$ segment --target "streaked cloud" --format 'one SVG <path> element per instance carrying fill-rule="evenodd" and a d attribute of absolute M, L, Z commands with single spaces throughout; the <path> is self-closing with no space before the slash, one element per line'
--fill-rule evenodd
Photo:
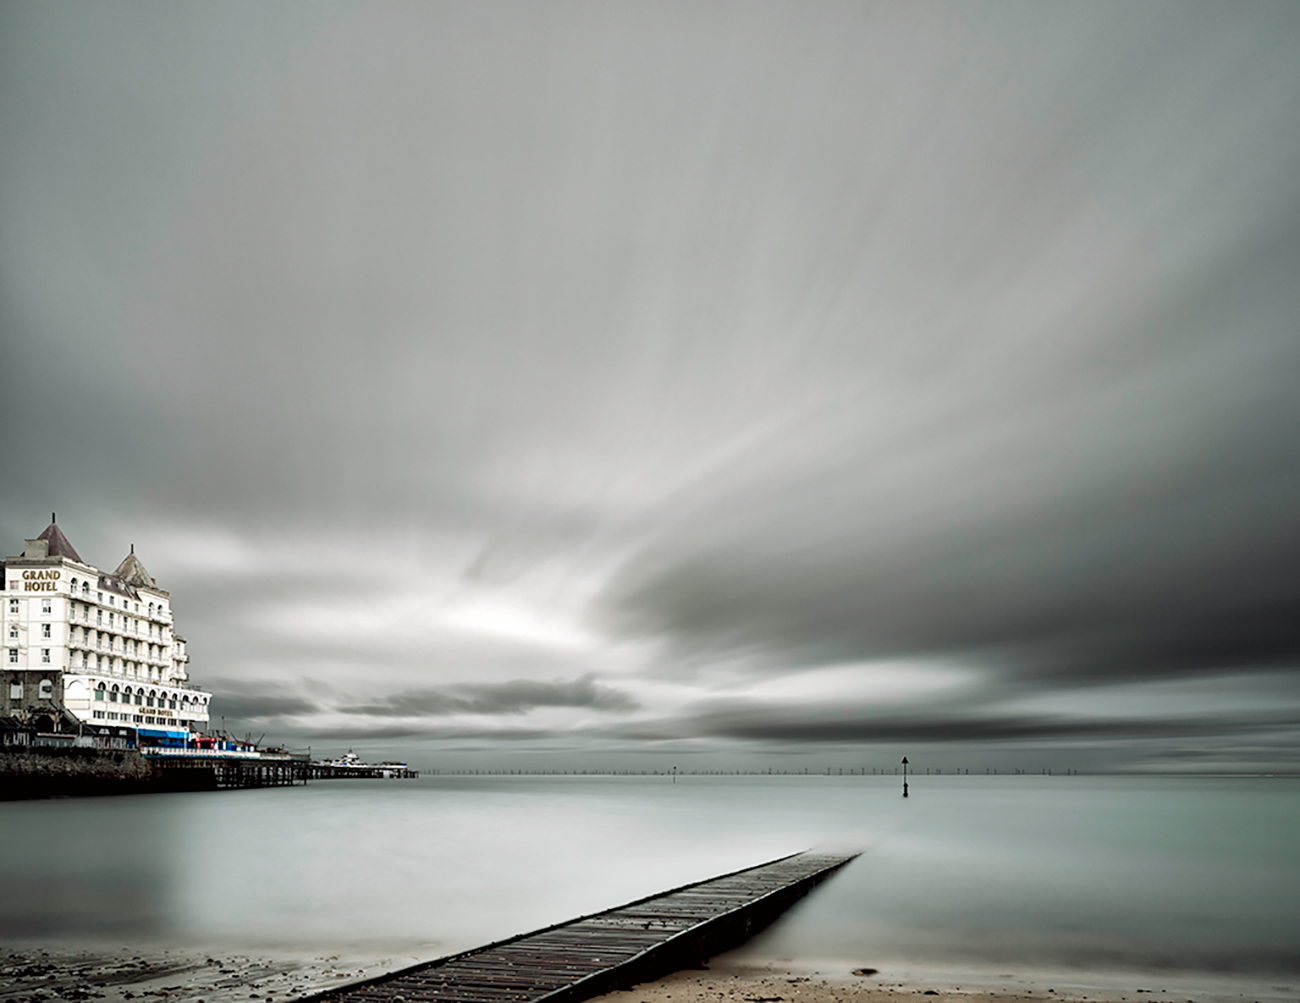
<path fill-rule="evenodd" d="M 294 735 L 554 749 L 597 755 L 661 743 L 754 755 L 848 743 L 1110 743 L 1115 763 L 1278 761 L 1300 668 L 1298 536 L 1300 243 L 1300 69 L 1295 6 L 819 4 L 539 4 L 334 7 L 291 2 L 202 8 L 9 6 L 0 22 L 0 367 L 6 386 L 0 530 L 14 553 L 53 508 L 83 556 L 107 568 L 135 549 L 173 599 L 198 683 L 213 683 L 228 718 Z"/>

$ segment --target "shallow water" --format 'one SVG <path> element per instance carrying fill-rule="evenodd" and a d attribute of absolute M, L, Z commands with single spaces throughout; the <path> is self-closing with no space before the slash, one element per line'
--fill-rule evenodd
<path fill-rule="evenodd" d="M 437 956 L 814 846 L 864 845 L 865 852 L 747 950 L 755 956 L 1021 965 L 1152 966 L 1249 972 L 1300 971 L 1300 785 L 1295 778 L 922 777 L 902 801 L 894 777 L 613 777 L 430 777 L 412 781 L 332 781 L 297 788 L 0 804 L 1 936 L 57 939 L 134 938 L 247 949 L 381 950 L 416 957 Z"/>

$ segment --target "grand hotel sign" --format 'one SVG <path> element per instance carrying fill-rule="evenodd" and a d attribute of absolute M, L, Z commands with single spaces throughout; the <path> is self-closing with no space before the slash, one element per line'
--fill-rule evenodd
<path fill-rule="evenodd" d="M 58 587 L 57 583 L 61 576 L 61 572 L 56 569 L 42 569 L 36 570 L 30 569 L 22 571 L 23 590 L 30 592 L 55 592 Z"/>

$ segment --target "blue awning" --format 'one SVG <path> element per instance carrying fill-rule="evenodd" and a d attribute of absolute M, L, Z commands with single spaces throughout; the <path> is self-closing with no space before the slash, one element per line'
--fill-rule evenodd
<path fill-rule="evenodd" d="M 145 727 L 141 727 L 136 729 L 139 735 L 154 738 L 163 738 L 188 739 L 190 733 L 182 731 L 165 730 Z"/>

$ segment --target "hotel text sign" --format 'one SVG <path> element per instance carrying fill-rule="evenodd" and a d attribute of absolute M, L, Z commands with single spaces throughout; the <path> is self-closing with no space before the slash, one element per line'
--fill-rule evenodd
<path fill-rule="evenodd" d="M 57 582 L 61 575 L 60 570 L 50 569 L 24 570 L 21 575 L 24 581 L 24 591 L 46 591 L 50 592 L 57 591 Z"/>

